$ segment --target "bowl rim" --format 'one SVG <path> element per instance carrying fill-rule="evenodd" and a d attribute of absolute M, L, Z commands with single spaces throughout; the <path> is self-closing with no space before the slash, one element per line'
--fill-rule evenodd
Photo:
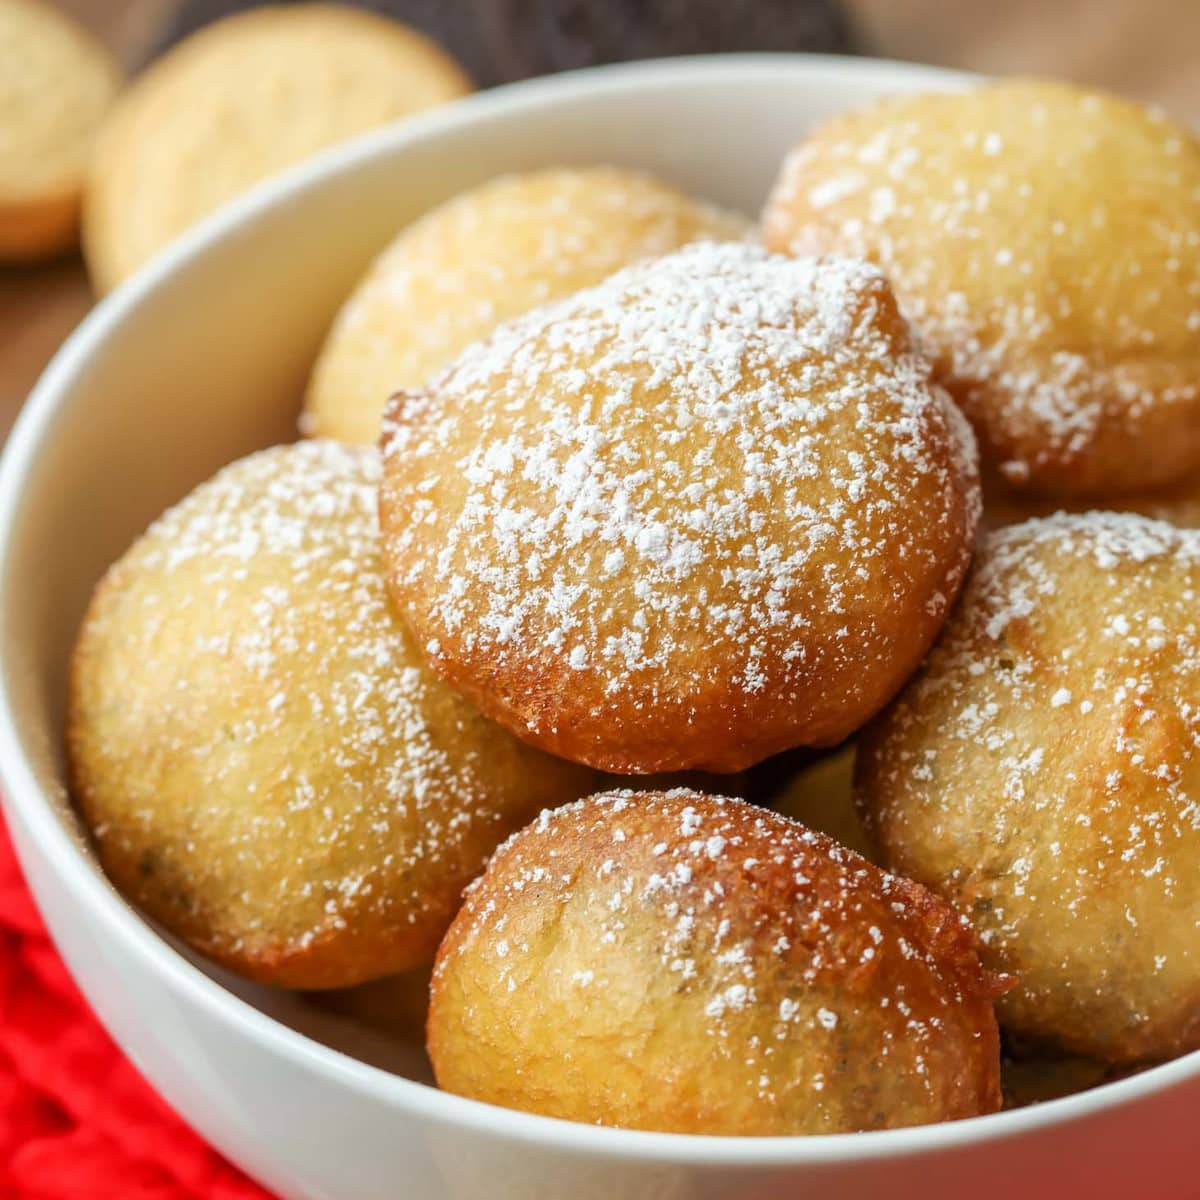
<path fill-rule="evenodd" d="M 280 1023 L 219 984 L 162 939 L 85 859 L 81 846 L 59 820 L 18 733 L 8 655 L 0 672 L 0 777 L 5 811 L 20 825 L 75 904 L 87 906 L 110 937 L 183 1000 L 272 1053 L 409 1116 L 457 1126 L 464 1130 L 594 1157 L 669 1164 L 769 1168 L 918 1155 L 1001 1140 L 1070 1123 L 1134 1102 L 1200 1076 L 1200 1051 L 1077 1094 L 1023 1108 L 953 1122 L 851 1134 L 756 1137 L 664 1133 L 601 1127 L 505 1108 L 461 1097 L 360 1061 Z M 128 315 L 151 301 L 166 281 L 236 229 L 289 202 L 289 197 L 333 176 L 350 175 L 360 165 L 472 124 L 565 100 L 603 99 L 641 88 L 826 73 L 857 75 L 873 82 L 928 80 L 932 86 L 962 87 L 979 76 L 892 60 L 787 53 L 708 55 L 601 66 L 509 85 L 473 95 L 398 125 L 384 127 L 327 150 L 260 185 L 200 223 L 95 306 L 55 354 L 23 405 L 0 460 L 0 629 L 8 630 L 9 593 L 20 584 L 11 571 L 13 539 L 27 478 L 35 472 L 78 375 Z"/>

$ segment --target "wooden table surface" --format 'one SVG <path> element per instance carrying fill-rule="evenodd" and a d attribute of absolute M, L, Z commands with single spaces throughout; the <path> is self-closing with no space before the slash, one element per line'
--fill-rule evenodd
<path fill-rule="evenodd" d="M 1200 4 L 1174 0 L 959 0 L 844 0 L 863 52 L 998 73 L 1053 75 L 1112 88 L 1143 100 L 1159 102 L 1179 118 L 1200 124 L 1200 73 L 1195 67 L 1196 46 L 1200 45 Z M 48 265 L 25 269 L 0 268 L 0 439 L 6 434 L 31 386 L 56 348 L 86 313 L 93 300 L 78 258 L 69 258 Z M 170 19 L 175 0 L 56 0 L 58 5 L 101 33 L 131 72 L 140 65 Z"/>

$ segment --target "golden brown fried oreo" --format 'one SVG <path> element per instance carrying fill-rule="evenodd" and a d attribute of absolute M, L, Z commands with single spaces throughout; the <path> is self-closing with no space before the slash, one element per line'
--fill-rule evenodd
<path fill-rule="evenodd" d="M 978 514 L 978 487 L 971 434 L 914 349 L 889 287 L 877 269 L 849 259 L 791 260 L 742 243 L 703 243 L 619 273 L 605 283 L 504 326 L 486 343 L 469 349 L 423 393 L 397 396 L 385 423 L 384 546 L 392 592 L 434 669 L 504 726 L 543 749 L 611 771 L 738 770 L 794 745 L 838 743 L 885 703 L 919 662 L 940 626 L 966 569 Z"/>
<path fill-rule="evenodd" d="M 964 596 L 920 674 L 860 740 L 857 786 L 866 817 L 887 864 L 947 897 L 979 930 L 986 965 L 1016 975 L 1017 985 L 997 1002 L 1000 1021 L 1015 1033 L 1116 1063 L 1166 1057 L 1200 1046 L 1200 535 L 1130 514 L 1093 513 L 1036 520 L 985 536 Z"/>
<path fill-rule="evenodd" d="M 69 744 L 75 794 L 109 876 L 131 901 L 191 945 L 245 975 L 285 986 L 316 988 L 349 985 L 429 961 L 466 885 L 499 841 L 543 807 L 580 795 L 592 785 L 591 773 L 539 754 L 485 720 L 430 673 L 390 608 L 379 563 L 377 517 L 378 456 L 375 450 L 312 442 L 267 451 L 232 464 L 158 520 L 106 576 L 92 601 L 75 653 L 70 695 Z"/>
<path fill-rule="evenodd" d="M 765 238 L 772 249 L 859 254 L 882 265 L 948 387 L 977 429 L 984 465 L 1003 473 L 1012 485 L 1035 494 L 1101 497 L 1168 483 L 1200 468 L 1200 146 L 1185 129 L 1128 101 L 1058 83 L 1007 81 L 960 94 L 910 96 L 841 116 L 818 128 L 788 159 L 764 215 Z"/>
<path fill-rule="evenodd" d="M 992 1003 L 992 982 L 981 969 L 970 929 L 933 895 L 880 869 L 800 824 L 741 802 L 683 792 L 608 793 L 542 816 L 499 850 L 467 898 L 438 953 L 428 1029 L 430 1053 L 440 1087 L 476 1099 L 567 1119 L 646 1130 L 739 1135 L 818 1134 L 922 1124 L 994 1111 L 1000 1104 L 999 1043 Z"/>

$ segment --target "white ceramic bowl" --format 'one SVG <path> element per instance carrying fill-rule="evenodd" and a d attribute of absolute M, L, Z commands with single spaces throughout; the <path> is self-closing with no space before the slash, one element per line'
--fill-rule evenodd
<path fill-rule="evenodd" d="M 77 624 L 96 578 L 157 513 L 223 464 L 259 446 L 292 437 L 301 385 L 331 316 L 373 254 L 405 223 L 436 202 L 502 171 L 565 163 L 614 162 L 651 169 L 719 202 L 756 212 L 784 152 L 815 119 L 884 93 L 961 86 L 963 77 L 889 63 L 790 56 L 681 60 L 599 70 L 498 90 L 338 149 L 263 188 L 206 223 L 97 308 L 47 369 L 12 436 L 0 470 L 0 769 L 12 833 L 42 911 L 75 977 L 118 1042 L 181 1115 L 248 1172 L 286 1197 L 536 1200 L 827 1197 L 992 1197 L 1193 1195 L 1200 1054 L 1131 1079 L 1036 1108 L 936 1127 L 837 1137 L 758 1139 L 697 1137 L 600 1129 L 511 1112 L 440 1093 L 428 1085 L 426 1064 L 276 993 L 241 983 L 184 954 L 125 904 L 102 877 L 65 796 L 61 741 L 65 668 Z"/>

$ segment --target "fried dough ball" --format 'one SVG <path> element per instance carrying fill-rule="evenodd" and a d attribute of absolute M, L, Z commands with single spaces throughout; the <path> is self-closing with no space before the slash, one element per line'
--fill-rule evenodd
<path fill-rule="evenodd" d="M 1128 514 L 1092 513 L 1035 520 L 986 536 L 962 601 L 920 674 L 860 741 L 856 787 L 870 829 L 887 864 L 940 893 L 972 921 L 981 936 L 985 964 L 1016 976 L 1018 984 L 997 1002 L 1001 1024 L 1016 1034 L 1112 1062 L 1163 1058 L 1200 1047 L 1200 538 L 1200 534 Z"/>
<path fill-rule="evenodd" d="M 35 260 L 61 252 L 74 244 L 77 237 L 83 180 L 94 140 L 121 86 L 120 72 L 105 46 L 85 28 L 42 0 L 0 0 L 0 47 L 4 56 L 0 77 L 0 262 Z"/>
<path fill-rule="evenodd" d="M 980 967 L 970 927 L 924 889 L 882 871 L 823 836 L 781 816 L 738 801 L 681 791 L 607 793 L 541 816 L 497 852 L 448 931 L 435 966 L 427 1036 L 438 1085 L 460 1095 L 561 1118 L 644 1130 L 733 1135 L 818 1134 L 914 1125 L 992 1112 L 1000 1105 L 999 1040 L 992 1004 L 993 982 Z"/>
<path fill-rule="evenodd" d="M 645 173 L 612 167 L 550 169 L 499 178 L 450 200 L 404 230 L 384 252 L 341 309 L 319 357 L 307 392 L 303 431 L 353 442 L 377 442 L 387 398 L 398 390 L 421 387 L 471 343 L 489 334 L 499 323 L 598 282 L 637 259 L 669 252 L 697 239 L 730 240 L 747 236 L 748 220 L 704 205 Z"/>
<path fill-rule="evenodd" d="M 898 98 L 834 119 L 816 130 L 787 160 L 764 215 L 765 237 L 771 249 L 859 254 L 882 265 L 945 383 L 976 427 L 983 463 L 1022 491 L 1055 496 L 1101 496 L 1166 484 L 1200 468 L 1200 146 L 1185 129 L 1130 102 L 1063 84 L 1010 80 L 965 93 Z"/>
<path fill-rule="evenodd" d="M 459 65 L 429 39 L 403 24 L 350 5 L 327 3 L 269 3 L 213 21 L 156 59 L 121 95 L 105 123 L 90 162 L 83 211 L 83 246 L 92 282 L 99 292 L 111 290 L 191 227 L 259 183 L 344 140 L 461 97 L 473 89 Z"/>
<path fill-rule="evenodd" d="M 396 396 L 385 424 L 384 543 L 391 590 L 434 669 L 504 726 L 541 748 L 609 771 L 640 773 L 693 769 L 732 773 L 793 745 L 838 743 L 884 704 L 924 656 L 965 573 L 978 513 L 978 488 L 971 432 L 913 349 L 888 284 L 874 267 L 848 259 L 792 260 L 744 243 L 703 243 L 616 274 L 601 285 L 504 326 L 486 343 L 472 347 L 424 393 Z"/>
<path fill-rule="evenodd" d="M 389 605 L 379 563 L 376 507 L 379 466 L 375 450 L 315 442 L 261 452 L 226 468 L 159 519 L 105 577 L 93 598 L 74 653 L 68 734 L 74 792 L 108 875 L 131 902 L 195 948 L 252 979 L 309 989 L 349 985 L 430 961 L 466 885 L 498 843 L 543 807 L 582 795 L 594 785 L 591 773 L 533 751 L 481 717 L 429 672 Z"/>

